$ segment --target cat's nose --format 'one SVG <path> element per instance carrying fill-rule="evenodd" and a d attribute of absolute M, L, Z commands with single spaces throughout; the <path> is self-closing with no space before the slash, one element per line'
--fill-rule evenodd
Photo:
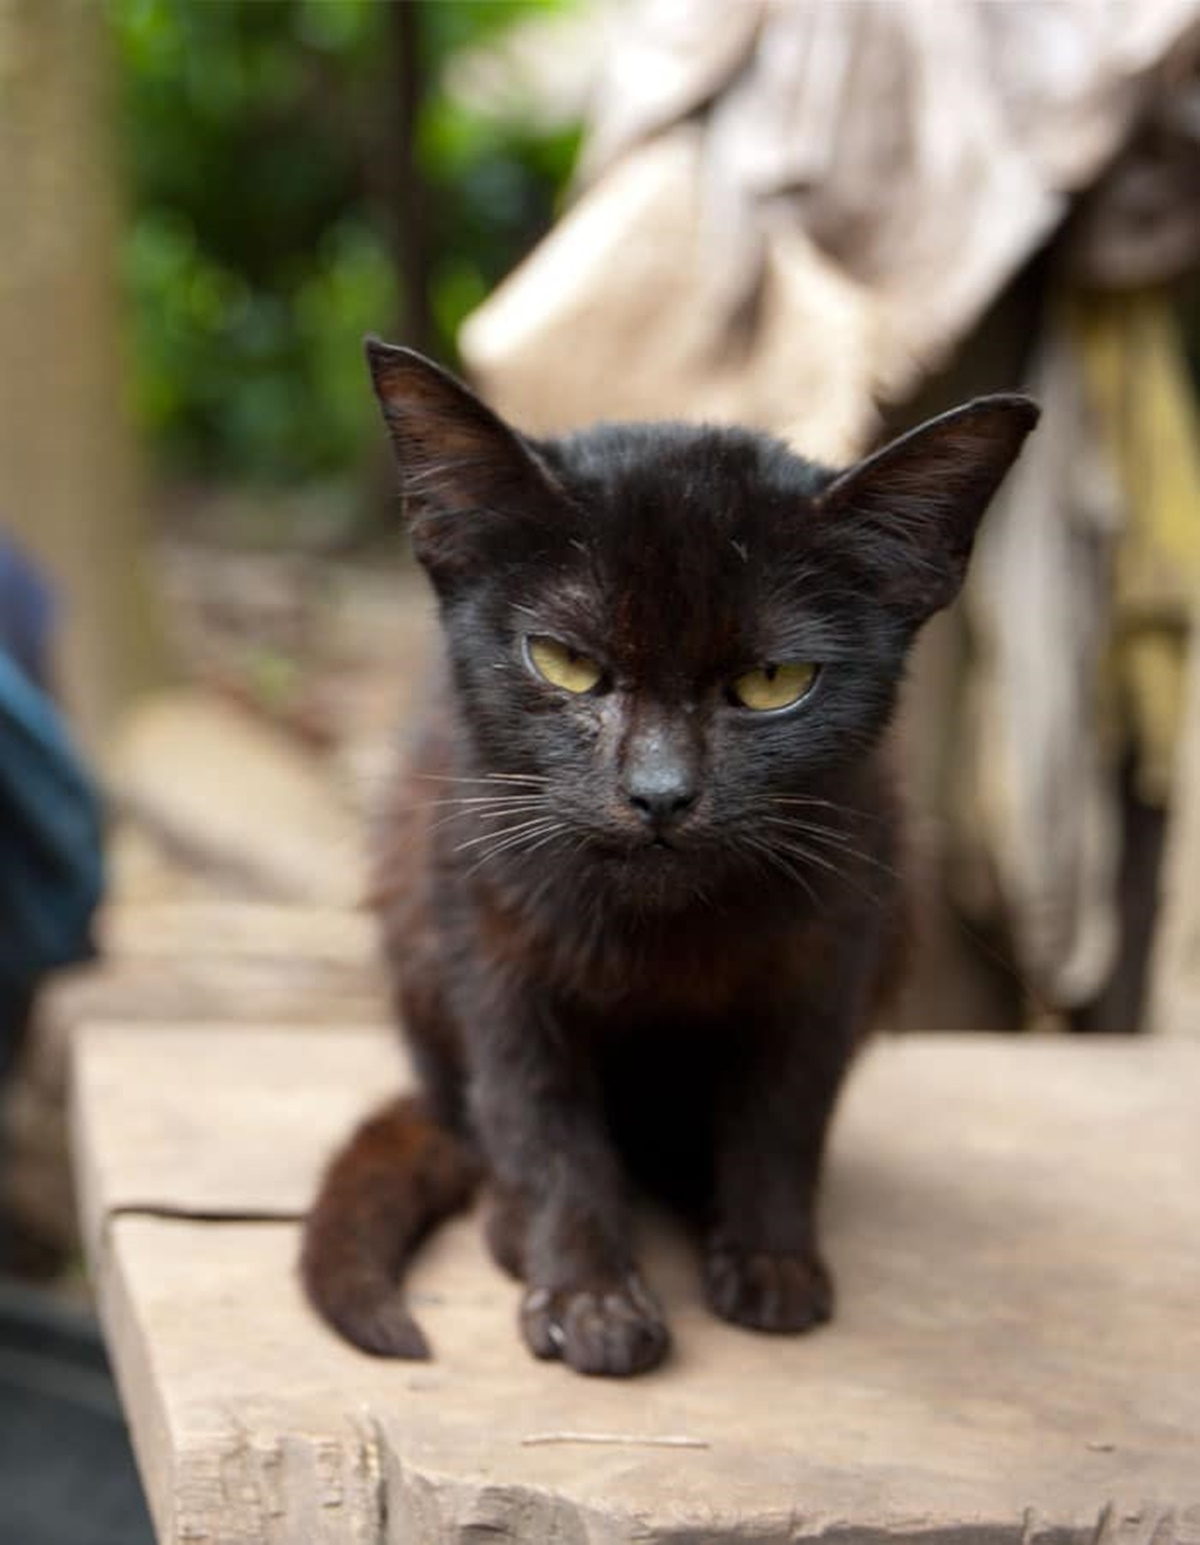
<path fill-rule="evenodd" d="M 681 767 L 667 768 L 659 767 L 628 778 L 626 782 L 626 795 L 629 803 L 643 823 L 657 831 L 663 831 L 681 818 L 696 802 L 698 792 L 687 770 Z"/>
<path fill-rule="evenodd" d="M 697 802 L 701 788 L 700 751 L 695 728 L 686 716 L 643 704 L 629 727 L 621 749 L 619 787 L 629 805 L 643 824 L 659 835 L 680 821 Z"/>

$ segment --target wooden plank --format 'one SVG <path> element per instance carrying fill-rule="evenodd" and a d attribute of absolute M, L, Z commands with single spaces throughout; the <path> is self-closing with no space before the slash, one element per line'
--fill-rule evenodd
<path fill-rule="evenodd" d="M 257 1214 L 302 1217 L 326 1156 L 372 1103 L 381 1101 L 408 1077 L 395 1036 L 387 1028 L 168 1024 L 124 1026 L 89 1025 L 75 1039 L 71 1072 L 71 1098 L 77 1190 L 84 1238 L 94 1252 L 110 1214 L 132 1211 L 190 1213 L 206 1216 Z"/>
<path fill-rule="evenodd" d="M 907 1038 L 875 1046 L 851 1086 L 838 1122 L 826 1199 L 826 1243 L 842 1289 L 837 1322 L 809 1338 L 763 1338 L 716 1323 L 703 1309 L 689 1250 L 668 1228 L 647 1223 L 646 1262 L 671 1318 L 677 1351 L 662 1370 L 633 1384 L 583 1379 L 529 1358 L 515 1336 L 516 1287 L 488 1262 L 473 1219 L 443 1229 L 416 1266 L 411 1295 L 438 1354 L 430 1365 L 388 1364 L 357 1355 L 315 1324 L 294 1280 L 297 1225 L 138 1216 L 147 1195 L 186 1211 L 302 1205 L 327 1144 L 393 1080 L 394 1058 L 381 1033 L 106 1029 L 82 1037 L 77 1078 L 80 1171 L 88 1178 L 91 1250 L 108 1333 L 162 1539 L 243 1542 L 320 1540 L 458 1542 L 489 1538 L 579 1544 L 947 1538 L 977 1542 L 1093 1541 L 1193 1545 L 1200 1535 L 1200 1130 L 1194 1116 L 1200 1048 L 1184 1040 L 1132 1043 L 975 1037 Z"/>

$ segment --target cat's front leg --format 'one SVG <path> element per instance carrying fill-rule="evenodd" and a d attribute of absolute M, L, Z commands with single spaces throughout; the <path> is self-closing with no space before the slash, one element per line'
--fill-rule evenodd
<path fill-rule="evenodd" d="M 633 1259 L 624 1178 L 606 1126 L 598 1080 L 586 1050 L 563 1027 L 542 1016 L 526 1014 L 492 1020 L 477 1040 L 471 1114 L 494 1181 L 488 1240 L 500 1264 L 525 1276 L 526 1286 L 519 1319 L 525 1341 L 537 1357 L 560 1359 L 581 1373 L 628 1377 L 656 1366 L 667 1352 L 669 1335 L 659 1307 L 640 1278 Z"/>
<path fill-rule="evenodd" d="M 724 1319 L 761 1331 L 799 1333 L 827 1320 L 833 1311 L 833 1285 L 816 1243 L 815 1208 L 821 1161 L 830 1114 L 848 1057 L 847 1040 L 837 1026 L 809 1016 L 798 1030 L 787 1026 L 766 1026 L 739 1037 L 739 1061 L 722 1081 L 717 1096 L 714 1192 L 704 1250 L 704 1283 L 709 1306 Z"/>

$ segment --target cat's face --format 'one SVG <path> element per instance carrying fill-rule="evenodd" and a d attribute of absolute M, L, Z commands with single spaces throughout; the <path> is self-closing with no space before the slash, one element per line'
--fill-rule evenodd
<path fill-rule="evenodd" d="M 512 531 L 482 572 L 451 588 L 445 607 L 447 638 L 460 698 L 483 770 L 551 779 L 553 815 L 595 850 L 624 856 L 652 847 L 649 863 L 671 863 L 663 850 L 714 857 L 714 849 L 755 845 L 804 819 L 798 796 L 811 795 L 862 761 L 889 714 L 908 633 L 901 619 L 871 603 L 860 572 L 818 551 L 795 518 L 813 481 L 791 458 L 746 436 L 685 429 L 647 433 L 608 429 L 545 453 L 565 496 L 549 529 Z M 531 823 L 539 812 L 544 791 L 532 783 L 523 789 Z"/>
<path fill-rule="evenodd" d="M 637 868 L 684 894 L 698 875 L 745 860 L 782 865 L 867 761 L 891 713 L 908 646 L 921 621 L 956 594 L 982 510 L 1036 418 L 1036 408 L 1018 398 L 990 399 L 919 431 L 840 476 L 805 462 L 768 437 L 737 430 L 668 425 L 605 426 L 558 442 L 536 443 L 520 438 L 456 383 L 414 355 L 372 345 L 373 374 L 399 453 L 414 545 L 439 590 L 461 724 L 470 741 L 472 769 L 512 795 L 493 818 L 514 857 L 561 852 Z"/>

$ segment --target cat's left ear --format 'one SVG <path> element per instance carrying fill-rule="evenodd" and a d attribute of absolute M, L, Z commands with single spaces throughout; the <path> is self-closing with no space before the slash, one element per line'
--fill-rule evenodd
<path fill-rule="evenodd" d="M 514 523 L 526 527 L 540 520 L 551 521 L 560 509 L 555 481 L 530 444 L 457 379 L 416 352 L 369 337 L 365 342 L 368 366 L 398 462 L 406 516 L 415 553 L 440 585 L 484 571 L 498 544 L 511 534 Z"/>
<path fill-rule="evenodd" d="M 839 536 L 853 544 L 855 555 L 877 578 L 876 596 L 917 624 L 952 601 L 961 587 L 977 528 L 990 501 L 1041 414 L 1037 404 L 1022 395 L 1004 394 L 979 398 L 920 425 L 836 477 L 816 498 L 816 515 L 835 517 Z"/>

